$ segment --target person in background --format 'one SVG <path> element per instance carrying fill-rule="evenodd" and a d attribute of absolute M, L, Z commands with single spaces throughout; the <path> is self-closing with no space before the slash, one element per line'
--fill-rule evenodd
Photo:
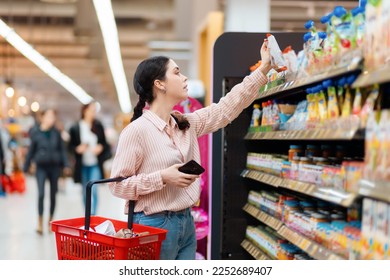
<path fill-rule="evenodd" d="M 37 231 L 39 234 L 43 234 L 43 219 L 44 209 L 45 183 L 47 179 L 50 181 L 50 199 L 49 224 L 52 221 L 56 206 L 56 196 L 58 188 L 58 181 L 63 168 L 65 173 L 70 173 L 70 167 L 66 152 L 66 147 L 61 137 L 59 130 L 55 127 L 56 117 L 56 112 L 52 109 L 43 110 L 40 125 L 30 130 L 30 143 L 23 167 L 23 172 L 28 173 L 33 162 L 36 168 L 35 171 L 38 189 L 38 224 Z"/>
<path fill-rule="evenodd" d="M 103 166 L 104 162 L 111 157 L 111 148 L 107 142 L 103 125 L 100 121 L 96 119 L 97 109 L 97 105 L 94 101 L 81 107 L 81 119 L 72 126 L 69 131 L 69 147 L 74 156 L 73 178 L 75 183 L 81 183 L 82 185 L 83 202 L 85 207 L 86 199 L 86 185 L 88 181 L 101 179 L 105 177 Z M 96 215 L 98 203 L 98 192 L 96 186 L 92 190 L 92 194 L 91 215 Z"/>
<path fill-rule="evenodd" d="M 161 228 L 168 230 L 166 238 L 162 243 L 160 259 L 195 259 L 196 251 L 196 238 L 194 221 L 190 210 L 199 200 L 201 191 L 199 176 L 183 173 L 178 170 L 186 162 L 194 160 L 200 163 L 200 154 L 198 138 L 206 134 L 214 132 L 232 122 L 247 107 L 258 97 L 258 91 L 260 87 L 268 82 L 266 75 L 271 68 L 270 55 L 266 40 L 261 47 L 262 65 L 248 76 L 217 103 L 187 114 L 176 112 L 172 113 L 173 106 L 188 98 L 187 77 L 183 75 L 175 62 L 171 59 L 161 56 L 149 58 L 141 62 L 136 69 L 133 82 L 135 90 L 139 97 L 139 101 L 135 107 L 131 123 L 122 130 L 112 164 L 111 177 L 127 177 L 122 181 L 108 184 L 113 195 L 125 199 L 127 210 L 129 200 L 135 201 L 134 218 L 134 223 Z M 144 110 L 147 103 L 150 110 Z"/>

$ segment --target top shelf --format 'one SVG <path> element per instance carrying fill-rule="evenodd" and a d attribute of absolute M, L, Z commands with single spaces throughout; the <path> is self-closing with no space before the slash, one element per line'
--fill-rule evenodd
<path fill-rule="evenodd" d="M 360 73 L 362 70 L 361 62 L 361 58 L 357 58 L 352 61 L 348 66 L 342 67 L 333 68 L 321 74 L 313 76 L 298 80 L 290 81 L 263 91 L 259 95 L 258 100 L 273 98 L 281 96 L 286 97 L 286 95 L 291 95 L 303 90 L 307 87 L 315 84 L 327 79 L 336 78 L 340 76 L 346 75 L 354 73 Z"/>

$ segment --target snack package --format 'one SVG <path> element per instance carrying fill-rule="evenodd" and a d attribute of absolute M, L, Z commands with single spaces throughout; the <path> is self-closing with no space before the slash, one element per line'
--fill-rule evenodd
<path fill-rule="evenodd" d="M 387 161 L 388 159 L 389 148 L 387 138 L 387 123 L 389 123 L 389 111 L 387 110 L 382 110 L 380 113 L 380 120 L 378 126 L 377 136 L 378 142 L 378 152 L 376 160 L 377 161 L 376 166 L 377 166 L 375 174 L 375 178 L 381 181 L 381 180 L 385 180 L 386 176 L 386 172 L 387 168 L 390 163 Z"/>
<path fill-rule="evenodd" d="M 331 119 L 338 118 L 340 114 L 337 96 L 336 89 L 333 85 L 333 84 L 331 80 L 325 80 L 323 83 L 323 87 L 327 89 L 328 101 L 328 105 L 327 110 L 328 108 L 327 116 L 328 114 L 328 119 Z"/>
<path fill-rule="evenodd" d="M 317 86 L 316 100 L 318 108 L 319 119 L 322 124 L 327 118 L 328 114 L 328 109 L 326 97 L 324 92 L 323 89 L 322 85 L 318 85 L 320 86 Z"/>
<path fill-rule="evenodd" d="M 355 95 L 352 107 L 352 115 L 357 116 L 359 116 L 361 111 L 362 105 L 362 98 L 363 100 L 362 94 L 360 88 L 356 88 L 355 93 Z"/>
<path fill-rule="evenodd" d="M 268 46 L 270 48 L 271 58 L 271 64 L 274 69 L 278 72 L 281 72 L 287 70 L 286 63 L 283 57 L 282 52 L 275 38 L 272 34 L 267 34 Z"/>
<path fill-rule="evenodd" d="M 390 62 L 390 1 L 386 0 L 388 1 L 382 1 L 381 25 L 380 27 L 381 31 L 382 38 L 381 59 L 380 57 L 381 60 L 386 62 Z"/>
<path fill-rule="evenodd" d="M 348 12 L 344 7 L 340 6 L 336 6 L 333 12 L 333 15 L 331 19 L 331 23 L 334 29 L 335 37 L 335 44 L 338 50 L 338 58 L 339 56 L 338 62 L 339 66 L 343 66 L 349 64 L 353 58 L 346 54 L 352 49 L 356 48 L 355 34 L 356 34 L 355 30 L 355 26 L 353 25 L 351 12 Z"/>
<path fill-rule="evenodd" d="M 367 124 L 368 117 L 371 112 L 373 112 L 376 100 L 377 100 L 379 93 L 379 85 L 376 84 L 368 95 L 364 104 L 361 110 L 360 117 L 360 126 L 361 128 L 365 128 Z"/>
<path fill-rule="evenodd" d="M 383 35 L 381 31 L 380 25 L 382 13 L 381 11 L 382 7 L 382 0 L 368 0 L 366 7 L 366 31 L 364 45 L 364 61 L 366 70 L 372 70 L 382 65 L 383 61 L 379 51 L 382 49 L 383 39 Z"/>
<path fill-rule="evenodd" d="M 283 51 L 283 56 L 286 63 L 287 69 L 287 76 L 288 76 L 287 80 L 289 81 L 294 80 L 297 74 L 298 70 L 298 59 L 296 54 L 294 50 L 293 50 L 291 46 L 287 46 Z"/>

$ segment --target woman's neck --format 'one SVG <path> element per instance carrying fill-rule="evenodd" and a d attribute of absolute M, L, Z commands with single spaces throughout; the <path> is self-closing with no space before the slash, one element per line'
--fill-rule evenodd
<path fill-rule="evenodd" d="M 172 107 L 170 106 L 158 104 L 153 103 L 153 104 L 150 105 L 150 111 L 154 113 L 167 123 L 169 123 L 170 118 L 172 110 Z"/>
<path fill-rule="evenodd" d="M 42 131 L 46 131 L 50 130 L 51 127 L 47 125 L 42 123 L 40 126 L 40 128 Z"/>
<path fill-rule="evenodd" d="M 93 123 L 93 119 L 84 118 L 84 119 L 82 120 L 90 126 L 92 126 Z"/>

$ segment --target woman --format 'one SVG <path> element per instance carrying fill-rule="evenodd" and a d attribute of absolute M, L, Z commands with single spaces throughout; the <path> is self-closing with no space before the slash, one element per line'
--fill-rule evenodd
<path fill-rule="evenodd" d="M 165 57 L 155 57 L 147 59 L 140 63 L 134 76 L 134 87 L 139 97 L 131 123 L 123 130 L 119 138 L 115 157 L 112 165 L 111 178 L 120 176 L 129 177 L 121 182 L 110 184 L 110 189 L 113 194 L 126 200 L 136 200 L 135 206 L 134 223 L 168 229 L 167 237 L 162 244 L 160 259 L 195 259 L 196 247 L 196 240 L 194 222 L 189 209 L 196 204 L 200 196 L 200 183 L 199 176 L 182 173 L 177 168 L 192 159 L 200 163 L 200 155 L 198 141 L 198 137 L 215 131 L 225 126 L 235 119 L 238 115 L 258 97 L 259 87 L 267 83 L 266 75 L 270 69 L 270 56 L 266 41 L 261 48 L 262 65 L 240 84 L 235 86 L 229 94 L 221 99 L 218 104 L 213 104 L 189 114 L 171 113 L 173 106 L 187 98 L 187 77 L 180 73 L 179 68 L 173 60 Z M 142 112 L 147 102 L 150 109 Z"/>
<path fill-rule="evenodd" d="M 50 183 L 50 199 L 49 224 L 53 217 L 56 206 L 56 196 L 58 188 L 58 180 L 63 170 L 66 175 L 70 173 L 69 168 L 69 164 L 66 152 L 66 148 L 59 131 L 55 126 L 56 118 L 56 113 L 53 109 L 42 111 L 42 117 L 39 125 L 30 130 L 30 136 L 31 142 L 26 156 L 23 170 L 26 174 L 29 170 L 32 162 L 34 162 L 36 167 L 35 173 L 38 187 L 38 224 L 37 231 L 39 234 L 43 234 L 43 216 L 44 210 L 45 182 L 47 178 Z"/>
<path fill-rule="evenodd" d="M 81 120 L 74 124 L 69 131 L 69 147 L 75 158 L 74 160 L 73 177 L 75 183 L 81 183 L 82 185 L 83 202 L 85 207 L 86 199 L 86 185 L 89 180 L 96 180 L 104 178 L 104 171 L 103 167 L 104 161 L 111 157 L 111 152 L 110 147 L 106 141 L 104 128 L 101 122 L 96 119 L 96 115 L 97 111 L 96 102 L 92 102 L 81 107 Z M 92 190 L 92 200 L 91 215 L 96 215 L 98 200 L 98 193 L 95 186 Z"/>

